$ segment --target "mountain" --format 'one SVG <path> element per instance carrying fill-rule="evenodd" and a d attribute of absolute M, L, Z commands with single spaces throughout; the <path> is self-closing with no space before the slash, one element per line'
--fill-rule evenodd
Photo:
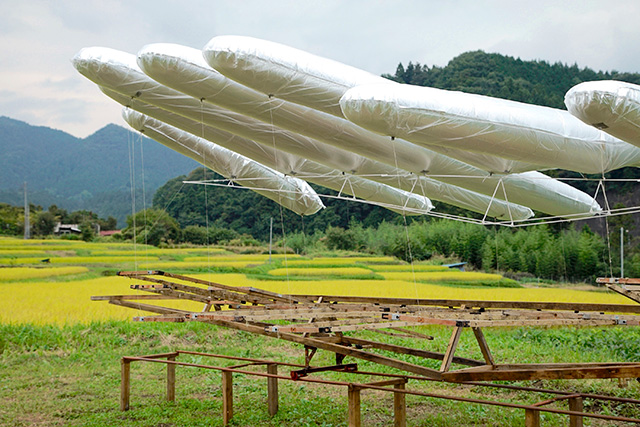
<path fill-rule="evenodd" d="M 186 174 L 197 167 L 197 163 L 149 139 L 112 124 L 106 126 L 88 137 L 81 139 L 61 131 L 45 127 L 32 125 L 6 117 L 0 117 L 0 201 L 20 206 L 23 202 L 23 183 L 27 182 L 29 202 L 48 208 L 52 203 L 68 210 L 86 209 L 94 211 L 103 217 L 115 216 L 122 225 L 127 214 L 131 214 L 131 187 L 136 188 L 137 210 L 142 208 L 142 190 L 149 205 L 156 189 L 174 176 Z"/>

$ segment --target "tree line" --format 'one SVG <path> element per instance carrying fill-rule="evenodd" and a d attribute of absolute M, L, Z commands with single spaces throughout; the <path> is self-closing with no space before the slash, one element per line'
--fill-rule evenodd
<path fill-rule="evenodd" d="M 39 205 L 29 204 L 29 226 L 31 235 L 41 237 L 45 237 L 54 234 L 55 228 L 58 223 L 65 224 L 74 224 L 78 225 L 81 232 L 80 236 L 83 240 L 92 241 L 96 234 L 96 229 L 105 230 L 115 230 L 117 225 L 117 219 L 111 216 L 106 219 L 99 217 L 96 213 L 86 210 L 79 210 L 70 212 L 55 205 L 52 205 L 46 210 Z M 25 211 L 23 207 L 18 207 L 4 203 L 0 203 L 0 235 L 15 236 L 24 234 L 25 219 Z"/>

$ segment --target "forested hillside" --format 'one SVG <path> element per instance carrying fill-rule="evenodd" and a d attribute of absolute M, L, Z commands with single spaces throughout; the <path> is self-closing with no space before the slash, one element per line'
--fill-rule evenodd
<path fill-rule="evenodd" d="M 579 68 L 577 64 L 570 66 L 560 63 L 550 64 L 544 61 L 525 61 L 508 56 L 480 51 L 465 52 L 453 59 L 444 67 L 429 67 L 416 63 L 409 62 L 406 67 L 400 62 L 394 74 L 385 74 L 384 77 L 403 83 L 479 94 L 550 107 L 564 109 L 564 95 L 573 86 L 584 81 L 605 80 L 620 80 L 640 85 L 640 73 L 628 73 L 595 71 L 588 68 Z"/>
<path fill-rule="evenodd" d="M 199 168 L 188 175 L 174 178 L 158 189 L 153 199 L 153 207 L 163 209 L 176 219 L 182 228 L 192 225 L 209 226 L 232 229 L 242 234 L 249 234 L 258 239 L 265 241 L 269 239 L 270 222 L 273 217 L 273 232 L 281 237 L 283 223 L 286 233 L 301 232 L 312 233 L 317 230 L 323 231 L 330 226 L 347 228 L 352 220 L 365 226 L 374 226 L 383 221 L 402 221 L 400 216 L 384 208 L 363 203 L 332 199 L 323 199 L 326 208 L 309 217 L 301 217 L 286 209 L 280 207 L 274 202 L 252 191 L 240 188 L 230 188 L 226 186 L 210 186 L 191 184 L 182 184 L 183 180 L 196 181 L 221 179 L 218 174 Z M 336 195 L 333 191 L 315 186 L 319 193 Z"/>

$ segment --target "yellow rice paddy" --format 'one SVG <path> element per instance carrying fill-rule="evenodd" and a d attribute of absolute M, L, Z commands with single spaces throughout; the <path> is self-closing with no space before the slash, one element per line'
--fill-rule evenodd
<path fill-rule="evenodd" d="M 364 268 L 354 267 L 338 267 L 336 268 L 280 268 L 271 270 L 267 273 L 274 276 L 345 276 L 368 275 L 374 274 L 372 271 Z"/>
<path fill-rule="evenodd" d="M 89 271 L 88 267 L 76 266 L 71 267 L 39 268 L 22 267 L 10 268 L 0 268 L 0 281 L 9 281 L 30 279 L 51 277 L 65 275 L 81 274 Z"/>
<path fill-rule="evenodd" d="M 431 272 L 427 271 L 405 272 L 377 272 L 388 280 L 400 280 L 413 281 L 414 279 L 420 281 L 442 282 L 461 281 L 459 282 L 497 281 L 501 280 L 503 277 L 498 274 L 493 274 L 477 272 L 463 272 L 455 270 L 451 270 L 447 271 L 437 271 Z"/>
<path fill-rule="evenodd" d="M 159 261 L 158 257 L 177 255 L 176 251 L 194 252 L 191 248 L 170 250 L 150 248 L 151 253 L 158 256 L 123 256 L 120 251 L 130 250 L 131 245 L 46 240 L 42 241 L 0 238 L 0 246 L 8 250 L 12 248 L 17 253 L 31 247 L 42 250 L 45 246 L 67 251 L 81 248 L 95 254 L 91 256 L 50 257 L 52 263 L 61 262 L 85 265 L 40 268 L 26 267 L 0 268 L 0 323 L 66 324 L 71 323 L 86 323 L 97 320 L 126 319 L 146 313 L 111 305 L 104 301 L 90 301 L 92 295 L 136 294 L 129 287 L 134 281 L 123 277 L 111 276 L 77 281 L 72 277 L 59 281 L 51 278 L 56 274 L 70 275 L 94 271 L 99 274 L 107 264 L 109 269 L 130 269 L 134 260 L 141 263 L 135 266 L 141 269 L 172 269 L 218 267 L 235 267 L 239 268 L 268 263 L 269 255 L 227 255 L 185 257 L 185 261 Z M 268 273 L 283 280 L 260 281 L 240 273 L 202 273 L 194 277 L 234 286 L 251 286 L 281 293 L 320 295 L 346 295 L 380 297 L 508 300 L 517 301 L 542 301 L 606 303 L 627 303 L 628 299 L 613 293 L 551 288 L 461 288 L 414 282 L 414 272 L 401 270 L 409 265 L 395 265 L 398 261 L 389 257 L 321 258 L 310 260 L 288 254 L 286 266 Z M 453 281 L 501 280 L 501 276 L 483 273 L 451 271 L 431 271 L 431 266 L 421 266 L 415 270 L 416 280 Z M 323 280 L 286 280 L 285 275 L 338 274 L 338 278 Z M 186 310 L 200 311 L 203 305 L 187 301 L 164 302 Z M 372 269 L 386 280 L 348 279 L 349 274 L 373 274 Z M 0 262 L 12 262 L 29 260 L 40 262 L 40 257 L 5 257 Z M 374 265 L 369 268 L 347 267 L 355 262 L 377 263 L 386 262 L 390 265 Z M 284 255 L 275 255 L 271 258 L 280 261 L 280 267 L 284 266 Z M 346 267 L 322 268 L 323 262 Z M 197 248 L 196 253 L 207 254 L 208 248 Z"/>
<path fill-rule="evenodd" d="M 214 257 L 210 262 L 204 261 L 164 261 L 144 263 L 140 263 L 138 266 L 143 269 L 163 270 L 174 269 L 191 269 L 198 268 L 196 269 L 217 268 L 244 268 L 261 264 L 260 262 L 254 261 L 217 261 Z"/>
<path fill-rule="evenodd" d="M 151 261 L 158 260 L 158 257 L 142 256 L 135 257 L 121 256 L 68 256 L 63 257 L 49 257 L 49 263 L 56 264 L 105 264 L 132 263 L 138 261 Z M 42 258 L 38 257 L 38 258 L 29 257 L 27 258 L 0 258 L 0 265 L 38 264 L 42 262 Z"/>
<path fill-rule="evenodd" d="M 439 265 L 415 264 L 413 266 L 408 264 L 401 264 L 399 265 L 372 265 L 368 266 L 371 270 L 382 272 L 409 272 L 413 271 L 418 272 L 448 271 L 459 271 L 457 270 L 452 270 L 448 267 Z"/>
<path fill-rule="evenodd" d="M 394 264 L 398 262 L 397 259 L 390 257 L 348 257 L 342 258 L 322 257 L 310 259 L 288 260 L 287 265 L 291 267 L 300 266 L 311 266 L 315 267 L 339 265 L 348 265 L 357 263 L 364 264 Z"/>

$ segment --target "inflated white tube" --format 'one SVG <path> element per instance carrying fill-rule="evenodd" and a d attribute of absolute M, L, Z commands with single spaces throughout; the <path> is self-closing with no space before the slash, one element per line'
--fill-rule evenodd
<path fill-rule="evenodd" d="M 365 128 L 378 133 L 403 138 L 420 145 L 431 146 L 435 144 L 519 160 L 534 162 L 548 167 L 565 169 L 583 173 L 601 173 L 627 166 L 640 165 L 640 149 L 584 124 L 566 111 L 484 96 L 409 85 L 397 85 L 375 84 L 354 87 L 346 92 L 340 102 L 343 112 L 349 120 Z"/>
<path fill-rule="evenodd" d="M 265 94 L 299 104 L 343 118 L 342 112 L 338 107 L 340 98 L 345 91 L 357 85 L 378 83 L 383 84 L 396 85 L 396 83 L 353 67 L 280 44 L 249 37 L 237 36 L 220 36 L 212 39 L 203 49 L 204 58 L 212 67 L 231 79 Z M 434 145 L 431 149 L 445 155 L 475 166 L 491 173 L 515 173 L 542 169 L 541 165 L 460 150 L 442 146 Z"/>
<path fill-rule="evenodd" d="M 617 81 L 594 81 L 581 83 L 571 88 L 565 95 L 565 104 L 570 113 L 585 123 L 603 131 L 630 144 L 640 147 L 640 86 L 629 83 Z"/>
<path fill-rule="evenodd" d="M 504 199 L 502 190 L 495 192 L 497 185 L 503 185 L 509 201 L 527 206 L 552 215 L 567 216 L 599 212 L 600 208 L 593 198 L 569 185 L 556 181 L 543 174 L 532 172 L 499 177 L 446 156 L 401 140 L 390 144 L 388 139 L 365 130 L 343 119 L 293 103 L 276 99 L 266 99 L 265 95 L 226 78 L 205 63 L 199 50 L 173 44 L 154 44 L 146 46 L 139 51 L 137 61 L 142 70 L 156 81 L 199 99 L 310 137 L 323 143 L 343 148 L 369 158 L 419 174 L 426 173 L 436 175 L 438 180 L 463 187 L 474 191 Z"/>
<path fill-rule="evenodd" d="M 304 180 L 367 200 L 373 201 L 399 213 L 412 214 L 423 214 L 432 208 L 427 198 L 358 176 L 348 175 L 309 160 L 289 154 L 287 164 L 278 158 L 280 154 L 276 150 L 224 131 L 198 122 L 177 114 L 149 104 L 139 99 L 133 99 L 109 89 L 100 88 L 105 94 L 118 102 L 144 114 L 176 127 L 192 134 L 197 134 L 207 139 L 276 169 L 280 166 L 282 172 L 294 174 Z M 440 192 L 456 199 L 456 206 L 486 214 L 490 217 L 502 219 L 524 220 L 533 216 L 533 212 L 528 208 L 494 199 L 442 183 L 438 183 L 441 187 Z M 391 183 L 395 182 L 395 177 L 390 176 L 386 178 Z M 417 193 L 421 189 L 417 182 L 414 187 Z"/>
<path fill-rule="evenodd" d="M 325 207 L 319 197 L 306 181 L 294 177 L 286 176 L 251 159 L 188 133 L 169 126 L 141 114 L 128 108 L 124 108 L 122 114 L 126 122 L 133 128 L 143 133 L 150 138 L 196 161 L 238 184 L 251 189 L 300 215 L 311 215 Z"/>
<path fill-rule="evenodd" d="M 406 191 L 419 188 L 421 193 L 431 198 L 501 219 L 525 219 L 532 215 L 531 210 L 519 205 L 496 201 L 489 197 L 461 188 L 422 177 L 400 175 L 400 171 L 351 153 L 311 141 L 299 135 L 276 128 L 227 110 L 204 104 L 193 98 L 159 84 L 142 73 L 138 68 L 132 55 L 106 48 L 85 48 L 76 55 L 73 62 L 77 69 L 88 78 L 98 84 L 124 94 L 128 97 L 128 103 L 138 99 L 159 106 L 164 109 L 175 112 L 196 122 L 203 120 L 214 127 L 258 141 L 269 147 L 277 146 L 278 150 L 295 151 L 299 156 L 312 159 L 331 168 L 337 168 L 346 172 L 356 171 L 367 174 L 373 180 L 395 186 Z"/>
<path fill-rule="evenodd" d="M 123 113 L 124 118 L 133 128 L 142 132 L 153 139 L 169 147 L 202 163 L 213 164 L 230 173 L 238 169 L 238 163 L 226 161 L 226 152 L 229 152 L 238 157 L 246 158 L 209 141 L 174 127 L 129 108 L 124 108 Z M 352 195 L 365 195 L 369 200 L 402 214 L 414 215 L 426 213 L 432 208 L 427 199 L 416 195 L 400 191 L 369 182 L 356 176 L 343 192 Z M 345 186 L 345 177 L 332 170 L 328 175 L 326 168 L 319 168 L 312 171 L 318 178 L 315 182 L 321 185 L 328 185 L 338 191 Z M 264 187 L 264 179 L 259 175 L 253 180 L 246 174 L 240 175 L 231 175 L 230 179 L 236 179 L 240 185 L 255 187 Z M 389 204 L 389 191 L 399 196 L 397 201 L 404 204 Z M 218 153 L 222 150 L 225 154 L 222 160 L 224 164 L 220 165 Z M 287 178 L 296 182 L 301 181 L 308 187 L 307 183 L 300 179 L 286 176 Z M 314 166 L 307 163 L 305 170 L 309 170 Z M 271 169 L 254 161 L 250 160 L 263 168 Z M 273 199 L 269 194 L 273 192 L 267 192 L 266 196 Z M 253 190 L 259 193 L 264 194 L 259 190 Z"/>
<path fill-rule="evenodd" d="M 224 75 L 233 75 L 236 80 L 261 92 L 338 116 L 343 115 L 338 102 L 346 87 L 352 87 L 359 84 L 380 82 L 380 77 L 359 69 L 297 49 L 288 46 L 254 38 L 241 36 L 219 36 L 212 39 L 203 49 L 204 59 Z"/>

